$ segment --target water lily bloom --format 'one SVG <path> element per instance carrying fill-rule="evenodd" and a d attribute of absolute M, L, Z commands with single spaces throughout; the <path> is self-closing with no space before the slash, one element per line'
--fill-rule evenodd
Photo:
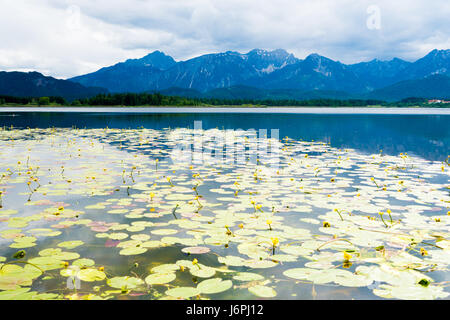
<path fill-rule="evenodd" d="M 328 228 L 331 227 L 330 223 L 328 222 L 323 222 L 323 226 L 324 228 Z"/>
<path fill-rule="evenodd" d="M 272 243 L 273 247 L 276 247 L 279 243 L 279 239 L 275 237 L 276 238 L 271 238 Z"/>
<path fill-rule="evenodd" d="M 423 256 L 427 256 L 428 254 L 428 253 L 424 248 L 420 248 L 420 254 Z"/>
<path fill-rule="evenodd" d="M 198 264 L 198 260 L 196 259 L 195 258 L 192 262 L 193 265 L 197 265 Z"/>
<path fill-rule="evenodd" d="M 348 254 L 350 253 L 344 252 L 344 259 L 345 261 L 349 261 L 352 257 L 352 255 Z"/>

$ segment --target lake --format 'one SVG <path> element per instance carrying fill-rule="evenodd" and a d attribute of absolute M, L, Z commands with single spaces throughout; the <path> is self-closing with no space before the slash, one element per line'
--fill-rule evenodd
<path fill-rule="evenodd" d="M 250 109 L 129 108 L 125 109 L 71 108 L 64 112 L 49 108 L 41 109 L 3 108 L 0 113 L 0 299 L 387 299 L 448 299 L 450 274 L 450 112 L 443 109 L 264 108 Z"/>

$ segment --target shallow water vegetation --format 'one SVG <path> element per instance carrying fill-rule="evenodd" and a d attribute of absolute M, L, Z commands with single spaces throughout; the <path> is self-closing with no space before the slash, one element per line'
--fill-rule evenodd
<path fill-rule="evenodd" d="M 332 292 L 335 287 L 354 293 L 354 298 L 419 299 L 441 299 L 449 297 L 450 231 L 449 170 L 442 170 L 443 162 L 431 162 L 409 155 L 362 154 L 355 150 L 338 150 L 325 143 L 298 141 L 287 138 L 280 141 L 265 141 L 279 147 L 279 159 L 274 153 L 259 157 L 255 166 L 245 156 L 238 162 L 219 162 L 208 156 L 205 163 L 172 162 L 171 151 L 180 143 L 189 143 L 195 130 L 183 129 L 4 129 L 0 131 L 0 242 L 0 299 L 208 299 L 305 298 L 336 298 Z M 243 132 L 232 131 L 233 138 L 254 149 L 259 141 Z M 204 130 L 202 135 L 206 146 L 213 143 L 218 130 Z M 237 145 L 230 145 L 231 150 L 240 154 Z M 193 159 L 202 156 L 201 152 L 194 150 Z M 279 160 L 276 170 L 269 166 Z"/>

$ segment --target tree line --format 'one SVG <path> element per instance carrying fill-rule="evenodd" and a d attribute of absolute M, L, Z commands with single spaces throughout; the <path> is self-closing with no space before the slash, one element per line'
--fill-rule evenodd
<path fill-rule="evenodd" d="M 422 106 L 428 105 L 428 100 L 420 98 L 409 98 L 396 102 L 390 103 L 379 100 L 350 99 L 346 100 L 330 99 L 320 99 L 300 100 L 290 99 L 276 100 L 268 99 L 264 100 L 248 99 L 231 99 L 209 98 L 190 98 L 174 96 L 166 96 L 159 93 L 119 93 L 117 94 L 101 94 L 88 98 L 79 99 L 69 102 L 65 99 L 61 97 L 22 97 L 0 96 L 0 105 L 10 104 L 17 105 L 36 105 L 43 106 L 47 105 L 68 106 L 172 106 L 241 106 L 245 105 L 262 106 L 298 106 L 311 107 L 315 106 L 324 107 L 341 107 L 378 106 L 395 107 Z"/>

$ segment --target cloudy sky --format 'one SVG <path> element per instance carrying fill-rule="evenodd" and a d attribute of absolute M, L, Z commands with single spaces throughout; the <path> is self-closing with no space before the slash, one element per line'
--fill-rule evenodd
<path fill-rule="evenodd" d="M 301 58 L 311 53 L 317 53 L 345 63 L 352 63 L 370 60 L 374 58 L 387 59 L 398 57 L 413 61 L 423 56 L 433 49 L 450 49 L 450 1 L 445 0 L 262 0 L 0 0 L 0 70 L 38 71 L 61 79 L 94 71 L 103 66 L 111 65 L 129 58 L 139 58 L 154 50 L 161 50 L 178 60 L 185 60 L 201 54 L 226 51 L 247 52 L 253 48 L 270 49 L 283 48 Z"/>

